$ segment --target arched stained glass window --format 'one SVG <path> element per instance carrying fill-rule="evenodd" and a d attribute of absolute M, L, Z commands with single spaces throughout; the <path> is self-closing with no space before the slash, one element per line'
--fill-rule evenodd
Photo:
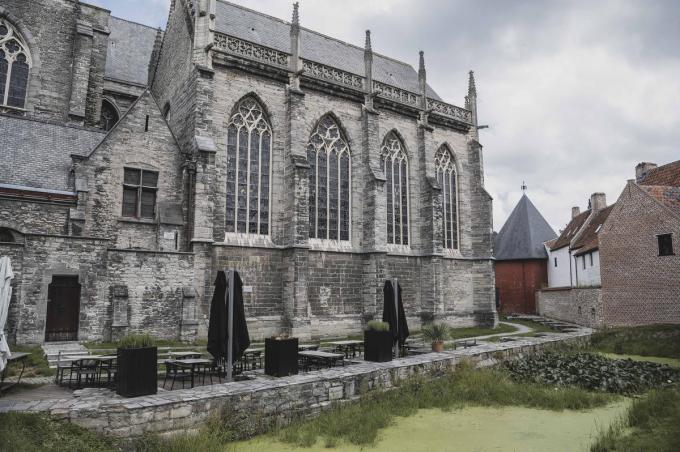
<path fill-rule="evenodd" d="M 248 97 L 240 101 L 232 116 L 228 127 L 227 150 L 226 230 L 227 232 L 268 235 L 270 230 L 270 205 L 272 129 L 259 102 L 253 98 Z"/>
<path fill-rule="evenodd" d="M 114 105 L 110 102 L 108 100 L 104 99 L 102 103 L 100 118 L 100 125 L 102 129 L 108 131 L 112 129 L 114 125 L 118 122 L 119 118 L 118 112 Z"/>
<path fill-rule="evenodd" d="M 30 53 L 22 38 L 15 28 L 8 22 L 4 19 L 0 17 L 0 106 L 6 106 L 19 108 L 23 108 L 25 105 L 30 67 L 32 65 Z"/>
<path fill-rule="evenodd" d="M 320 120 L 309 141 L 307 153 L 310 167 L 309 174 L 309 204 L 310 238 L 348 241 L 350 237 L 350 218 L 351 156 L 349 147 L 336 121 L 331 116 L 327 115 Z"/>
<path fill-rule="evenodd" d="M 385 187 L 387 208 L 387 243 L 409 245 L 409 211 L 408 160 L 402 142 L 394 132 L 390 132 L 384 139 L 381 150 L 381 159 L 386 179 Z"/>
<path fill-rule="evenodd" d="M 457 175 L 454 157 L 448 147 L 442 146 L 437 152 L 435 156 L 436 175 L 442 191 L 443 244 L 443 247 L 447 249 L 458 249 L 458 194 Z"/>

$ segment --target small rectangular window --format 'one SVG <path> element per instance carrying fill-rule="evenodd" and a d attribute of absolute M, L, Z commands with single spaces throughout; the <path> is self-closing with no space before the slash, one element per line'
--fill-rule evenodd
<path fill-rule="evenodd" d="M 583 260 L 582 265 L 583 263 L 583 268 L 585 271 L 586 267 L 586 257 L 587 256 L 583 255 Z"/>
<path fill-rule="evenodd" d="M 557 259 L 555 256 L 554 261 L 554 267 L 557 267 Z"/>
<path fill-rule="evenodd" d="M 672 238 L 672 234 L 663 234 L 657 236 L 658 242 L 659 256 L 665 256 L 674 255 L 673 248 Z"/>
<path fill-rule="evenodd" d="M 594 265 L 593 260 L 593 253 L 589 253 L 590 263 L 591 268 Z"/>
<path fill-rule="evenodd" d="M 144 218 L 155 218 L 155 213 L 156 197 L 158 181 L 158 172 L 137 169 L 124 168 L 123 194 L 122 213 L 123 217 Z"/>

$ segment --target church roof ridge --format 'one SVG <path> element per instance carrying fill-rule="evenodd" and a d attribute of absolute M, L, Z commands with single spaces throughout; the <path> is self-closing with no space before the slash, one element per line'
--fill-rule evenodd
<path fill-rule="evenodd" d="M 216 0 L 217 2 L 227 4 L 268 18 L 289 26 L 293 24 L 291 22 L 251 8 L 225 0 Z M 354 48 L 359 50 L 364 51 L 365 47 L 354 44 L 309 28 L 302 25 L 300 25 L 300 29 L 337 42 Z M 398 63 L 410 66 L 415 70 L 415 66 L 409 63 L 381 53 L 373 51 L 373 55 L 381 57 L 392 61 Z M 229 34 L 218 30 L 214 30 L 220 33 Z"/>
<path fill-rule="evenodd" d="M 286 20 L 225 0 L 217 0 L 218 7 L 216 13 L 214 31 L 220 33 L 290 54 L 289 28 L 293 24 Z M 330 59 L 308 54 L 304 51 L 306 40 L 302 39 L 302 50 L 301 58 L 351 73 L 360 76 L 364 76 L 364 63 L 363 59 L 365 48 L 322 33 L 301 25 L 300 30 L 313 36 L 318 40 L 325 40 L 330 48 L 326 48 L 326 55 L 331 55 Z M 417 71 L 414 65 L 374 51 L 374 70 L 373 79 L 378 82 L 396 87 L 412 93 L 418 93 Z M 266 33 L 261 33 L 252 26 L 244 27 L 243 17 L 239 22 L 233 21 L 234 17 L 229 15 L 229 10 L 220 10 L 219 5 L 223 8 L 232 8 L 242 13 L 251 14 L 262 20 L 266 20 L 286 28 L 286 30 L 268 28 Z M 443 101 L 434 89 L 428 83 L 428 97 L 438 101 Z M 343 53 L 337 45 L 346 49 Z M 230 25 L 236 29 L 228 29 Z M 250 28 L 246 33 L 245 28 Z"/>
<path fill-rule="evenodd" d="M 159 28 L 163 31 L 165 30 L 161 27 L 154 27 L 150 25 L 144 24 L 143 23 L 120 17 L 112 15 L 109 17 L 115 19 L 122 21 L 128 22 L 128 23 L 148 28 L 155 30 L 158 30 Z"/>

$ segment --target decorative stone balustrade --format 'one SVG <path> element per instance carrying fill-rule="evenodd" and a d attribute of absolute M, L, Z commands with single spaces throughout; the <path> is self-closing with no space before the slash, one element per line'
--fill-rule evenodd
<path fill-rule="evenodd" d="M 282 52 L 233 37 L 215 32 L 214 37 L 214 47 L 232 54 L 260 61 L 277 66 L 287 67 L 290 56 L 286 53 Z"/>

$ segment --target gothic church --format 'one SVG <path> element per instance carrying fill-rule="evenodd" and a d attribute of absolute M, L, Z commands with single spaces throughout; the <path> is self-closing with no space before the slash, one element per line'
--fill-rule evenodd
<path fill-rule="evenodd" d="M 218 269 L 236 268 L 243 277 L 249 329 L 256 338 L 284 331 L 302 338 L 357 334 L 368 320 L 381 316 L 383 282 L 397 277 L 403 287 L 405 308 L 413 329 L 434 318 L 458 326 L 495 325 L 491 199 L 484 187 L 482 150 L 477 133 L 476 87 L 471 73 L 464 108 L 444 102 L 427 83 L 424 56 L 420 54 L 419 69 L 373 51 L 369 31 L 361 48 L 301 27 L 297 3 L 290 23 L 222 0 L 172 0 L 166 30 L 158 30 L 111 16 L 107 10 L 75 0 L 0 0 L 0 255 L 9 255 L 16 275 L 7 328 L 9 339 L 19 343 L 76 340 L 113 340 L 131 332 L 147 332 L 162 338 L 190 340 L 205 336 L 213 281 Z"/>

